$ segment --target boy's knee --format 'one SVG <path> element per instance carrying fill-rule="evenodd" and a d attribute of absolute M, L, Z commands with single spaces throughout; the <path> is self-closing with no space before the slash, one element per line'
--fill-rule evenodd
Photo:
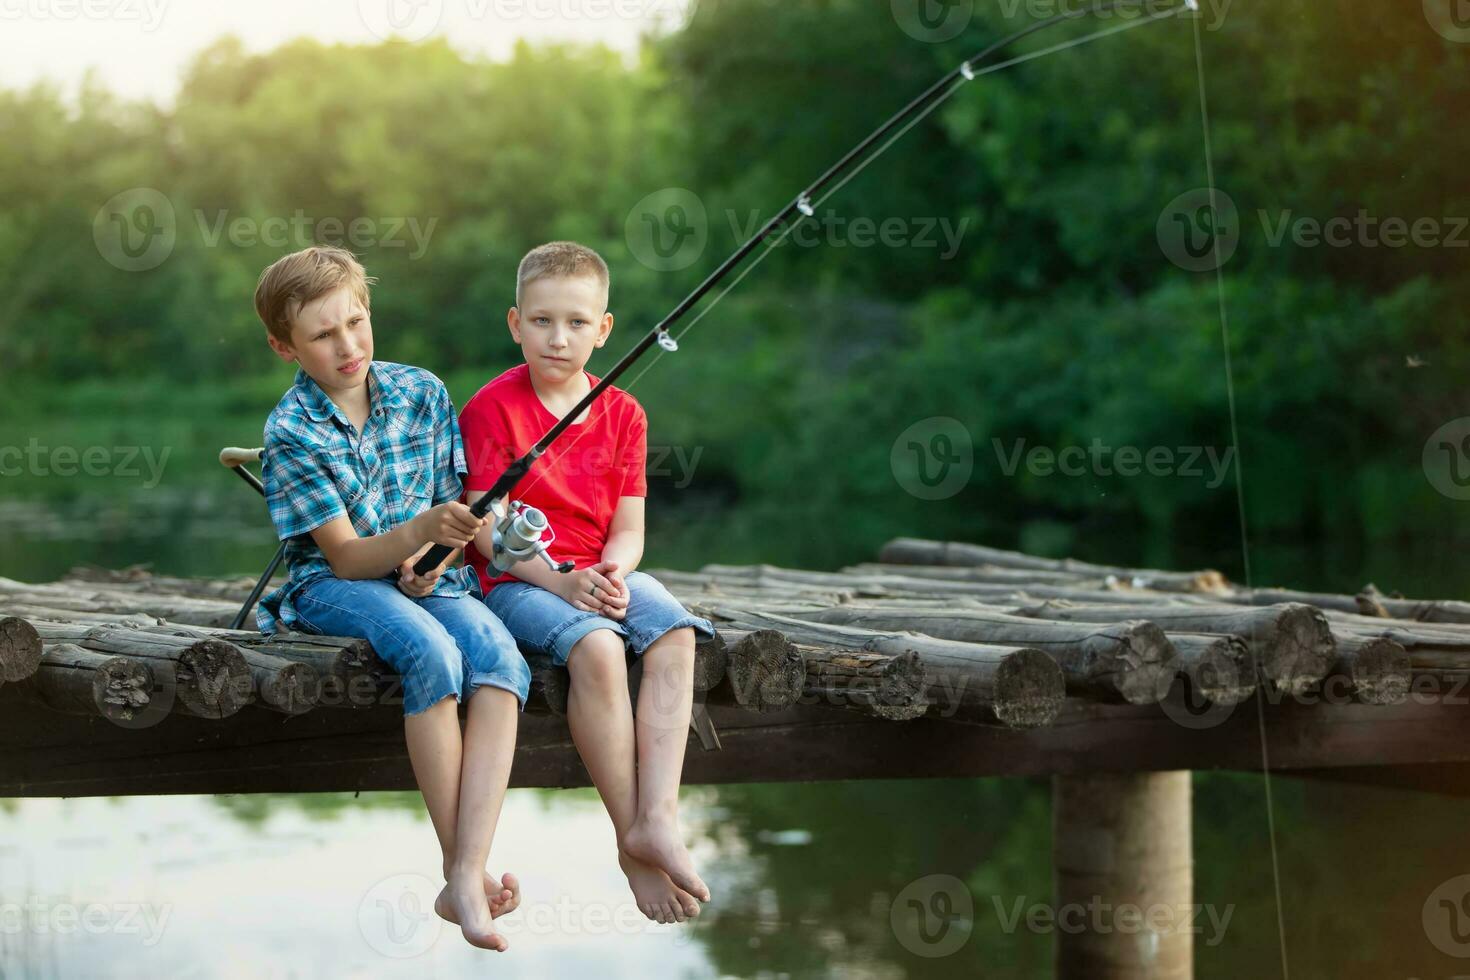
<path fill-rule="evenodd" d="M 696 638 L 694 628 L 686 626 L 669 630 L 653 642 L 664 648 L 675 648 L 686 651 L 692 654 L 696 646 Z"/>
<path fill-rule="evenodd" d="M 572 647 L 568 657 L 567 666 L 575 681 L 587 686 L 625 687 L 627 682 L 626 667 L 626 650 L 623 638 L 611 629 L 596 629 L 581 637 Z"/>

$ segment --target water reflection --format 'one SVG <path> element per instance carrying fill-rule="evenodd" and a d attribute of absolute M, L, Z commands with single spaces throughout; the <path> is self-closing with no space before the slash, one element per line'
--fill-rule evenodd
<path fill-rule="evenodd" d="M 615 915 L 632 904 L 615 862 L 612 829 L 593 791 L 515 790 L 508 799 L 491 866 L 520 873 L 527 895 L 511 954 L 489 964 L 516 976 L 951 977 L 1048 977 L 1053 935 L 1019 915 L 1050 902 L 1050 806 L 1045 780 L 914 781 L 686 787 L 686 812 L 697 859 L 718 899 L 695 924 L 616 926 Z M 450 931 L 428 936 L 414 882 L 429 888 L 440 857 L 419 794 L 410 792 L 0 801 L 0 978 L 94 976 L 298 977 L 467 975 L 488 963 Z M 1465 971 L 1431 932 L 1436 887 L 1470 870 L 1461 798 L 1273 777 L 1269 823 L 1265 784 L 1259 776 L 1201 773 L 1195 776 L 1195 899 L 1229 924 L 1218 936 L 1203 919 L 1195 938 L 1197 977 L 1220 978 L 1279 974 L 1283 924 L 1291 972 L 1311 977 L 1451 976 Z M 98 512 L 96 500 L 0 502 L 0 575 L 44 581 L 80 563 L 149 561 L 170 575 L 248 573 L 264 565 L 274 547 L 260 502 L 231 483 L 212 491 L 128 495 Z M 1460 595 L 1470 590 L 1470 570 L 1438 542 L 1363 551 L 1292 548 L 1273 541 L 1252 551 L 1257 581 L 1350 593 L 1368 581 L 1413 595 Z M 707 561 L 768 560 L 821 568 L 871 557 L 867 544 L 839 537 L 821 546 L 863 548 L 862 554 L 826 554 L 798 535 L 731 534 L 756 517 L 687 513 L 670 516 L 650 538 L 647 562 L 685 568 Z M 1114 547 L 1089 538 L 1089 556 L 1154 567 L 1230 567 L 1230 549 L 1187 555 L 1121 537 Z M 108 930 L 34 928 L 36 901 L 49 907 L 103 905 Z M 155 945 L 118 924 L 132 908 L 169 916 Z M 769 542 L 790 553 L 739 554 Z M 952 902 L 954 882 L 970 905 Z"/>

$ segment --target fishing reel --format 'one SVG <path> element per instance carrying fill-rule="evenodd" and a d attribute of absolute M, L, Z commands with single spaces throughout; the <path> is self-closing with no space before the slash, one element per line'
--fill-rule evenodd
<path fill-rule="evenodd" d="M 497 519 L 492 529 L 493 543 L 492 553 L 487 558 L 490 565 L 500 572 L 507 572 L 520 561 L 539 556 L 552 570 L 562 573 L 572 572 L 575 566 L 572 561 L 557 562 L 548 553 L 548 547 L 556 539 L 554 530 L 550 539 L 543 541 L 541 535 L 551 527 L 543 512 L 516 499 L 506 508 L 500 500 L 490 506 Z"/>

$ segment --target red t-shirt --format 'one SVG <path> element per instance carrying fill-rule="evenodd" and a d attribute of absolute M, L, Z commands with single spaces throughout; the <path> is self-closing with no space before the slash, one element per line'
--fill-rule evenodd
<path fill-rule="evenodd" d="M 634 396 L 612 385 L 591 404 L 586 421 L 568 426 L 512 490 L 507 500 L 519 500 L 544 512 L 556 537 L 548 552 L 557 562 L 572 560 L 579 569 L 599 561 L 620 496 L 646 496 L 647 417 Z M 466 404 L 458 417 L 467 460 L 466 499 L 473 499 L 488 489 L 509 464 L 529 450 L 558 420 L 537 396 L 524 362 L 487 383 Z M 488 563 L 471 544 L 466 550 L 466 560 L 477 570 L 485 596 L 499 583 L 520 580 L 506 572 L 492 579 Z M 584 371 L 591 386 L 600 379 Z"/>

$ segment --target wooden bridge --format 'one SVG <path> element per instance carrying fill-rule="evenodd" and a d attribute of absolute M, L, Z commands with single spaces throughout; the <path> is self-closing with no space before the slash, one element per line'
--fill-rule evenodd
<path fill-rule="evenodd" d="M 695 706 L 685 783 L 920 777 L 1053 776 L 1057 904 L 1104 895 L 1116 902 L 1188 904 L 1191 897 L 1189 769 L 1262 770 L 1458 790 L 1470 784 L 1470 603 L 1386 596 L 1370 585 L 1352 596 L 1241 588 L 1214 571 L 1157 571 L 1048 559 L 976 545 L 899 539 L 884 546 L 877 562 L 826 572 L 712 564 L 695 573 L 651 570 L 691 609 L 714 620 L 720 636 L 698 646 Z M 396 677 L 362 640 L 289 634 L 269 638 L 225 629 L 253 583 L 172 579 L 143 572 L 78 569 L 61 582 L 30 585 L 0 578 L 0 796 L 42 796 L 413 789 Z M 520 728 L 511 785 L 562 787 L 588 784 L 565 723 L 567 672 L 541 665 Z M 1188 976 L 1190 935 L 1175 932 L 1144 952 L 1107 935 L 1058 936 L 1058 970 L 1062 974 Z"/>

